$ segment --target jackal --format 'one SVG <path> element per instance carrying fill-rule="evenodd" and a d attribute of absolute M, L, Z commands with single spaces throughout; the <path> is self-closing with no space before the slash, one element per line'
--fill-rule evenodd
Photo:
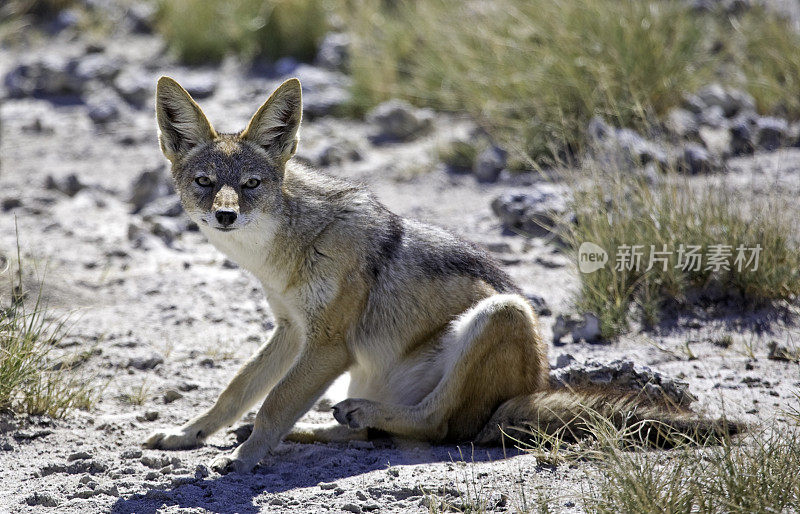
<path fill-rule="evenodd" d="M 497 443 L 510 425 L 554 432 L 570 426 L 579 432 L 593 412 L 625 425 L 647 420 L 718 435 L 734 430 L 715 421 L 693 418 L 690 414 L 608 391 L 580 392 L 548 391 L 548 355 L 535 312 L 509 277 L 484 251 L 444 230 L 398 216 L 387 209 L 364 188 L 323 174 L 291 160 L 297 149 L 302 110 L 300 82 L 294 78 L 283 83 L 256 112 L 242 133 L 218 134 L 189 94 L 173 79 L 163 76 L 157 83 L 156 107 L 161 149 L 172 165 L 172 176 L 186 212 L 212 244 L 259 279 L 277 323 L 270 338 L 240 370 L 209 410 L 178 428 L 155 433 L 144 443 L 147 447 L 173 449 L 197 446 L 213 433 L 239 419 L 257 401 L 263 399 L 250 437 L 229 456 L 219 457 L 211 466 L 221 472 L 251 470 L 287 433 L 338 376 L 350 372 L 349 398 L 332 408 L 339 425 L 289 435 L 295 439 L 328 441 L 363 437 L 368 428 L 395 436 L 432 441 L 474 441 L 485 444 Z"/>

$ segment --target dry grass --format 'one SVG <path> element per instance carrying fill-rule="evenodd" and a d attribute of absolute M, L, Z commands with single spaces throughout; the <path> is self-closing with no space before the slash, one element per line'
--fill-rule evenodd
<path fill-rule="evenodd" d="M 24 299 L 27 293 L 22 289 L 22 271 L 18 248 L 17 270 L 9 265 L 5 274 L 8 278 L 10 304 L 0 306 L 0 411 L 18 412 L 32 415 L 45 414 L 55 418 L 64 417 L 74 408 L 88 409 L 94 402 L 96 392 L 91 379 L 75 372 L 76 365 L 63 364 L 71 362 L 79 363 L 81 359 L 62 361 L 59 366 L 51 359 L 54 348 L 65 333 L 64 321 L 48 321 L 48 313 L 39 295 L 31 307 L 26 307 Z"/>

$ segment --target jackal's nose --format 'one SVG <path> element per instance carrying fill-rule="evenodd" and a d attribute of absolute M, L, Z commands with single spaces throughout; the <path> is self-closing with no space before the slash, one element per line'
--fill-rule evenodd
<path fill-rule="evenodd" d="M 234 223 L 237 217 L 237 213 L 235 211 L 227 209 L 220 209 L 215 212 L 215 216 L 217 220 L 220 224 L 224 226 L 228 226 Z"/>

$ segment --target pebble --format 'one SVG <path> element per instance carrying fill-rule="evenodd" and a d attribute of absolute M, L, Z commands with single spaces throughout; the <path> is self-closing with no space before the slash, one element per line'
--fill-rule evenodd
<path fill-rule="evenodd" d="M 90 459 L 92 455 L 87 452 L 83 451 L 79 452 L 73 453 L 67 457 L 67 461 L 70 462 L 77 460 L 81 460 Z"/>
<path fill-rule="evenodd" d="M 179 399 L 183 398 L 183 395 L 179 392 L 173 389 L 168 389 L 163 396 L 164 403 L 168 404 L 173 402 Z"/>
<path fill-rule="evenodd" d="M 70 197 L 74 197 L 79 192 L 87 187 L 74 172 L 65 176 L 56 178 L 52 175 L 47 175 L 45 182 L 45 189 L 58 191 Z"/>
<path fill-rule="evenodd" d="M 761 117 L 756 120 L 755 129 L 755 141 L 757 146 L 762 149 L 768 151 L 773 151 L 785 145 L 789 140 L 789 124 L 784 119 L 773 117 Z"/>
<path fill-rule="evenodd" d="M 432 111 L 425 109 L 417 109 L 404 100 L 394 99 L 382 103 L 375 107 L 367 116 L 367 121 L 377 127 L 376 139 L 383 140 L 395 140 L 406 141 L 415 139 L 420 136 L 428 133 L 432 129 L 434 116 Z"/>
<path fill-rule="evenodd" d="M 127 368 L 132 368 L 143 371 L 153 369 L 164 362 L 164 358 L 160 355 L 155 353 L 149 355 L 134 357 L 128 360 Z"/>
<path fill-rule="evenodd" d="M 473 174 L 479 182 L 495 182 L 506 165 L 506 152 L 497 146 L 492 146 L 479 153 L 475 159 L 473 170 Z"/>
<path fill-rule="evenodd" d="M 28 506 L 58 507 L 59 503 L 58 499 L 53 495 L 49 493 L 45 492 L 36 492 L 26 498 L 25 501 Z"/>

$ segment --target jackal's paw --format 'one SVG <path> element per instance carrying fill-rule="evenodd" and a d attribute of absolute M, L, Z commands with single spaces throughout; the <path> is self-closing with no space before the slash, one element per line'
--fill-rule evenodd
<path fill-rule="evenodd" d="M 168 429 L 154 433 L 141 445 L 145 448 L 172 450 L 195 448 L 202 445 L 201 432 L 197 430 L 184 428 L 177 428 L 175 429 Z"/>
<path fill-rule="evenodd" d="M 243 473 L 250 472 L 255 466 L 240 459 L 234 458 L 231 456 L 220 456 L 213 460 L 210 466 L 216 472 L 223 475 L 230 473 Z"/>
<path fill-rule="evenodd" d="M 335 405 L 332 409 L 335 419 L 340 423 L 354 429 L 359 429 L 371 427 L 374 428 L 380 428 L 375 426 L 375 418 L 376 408 L 375 403 L 369 400 L 361 399 L 347 399 Z"/>

